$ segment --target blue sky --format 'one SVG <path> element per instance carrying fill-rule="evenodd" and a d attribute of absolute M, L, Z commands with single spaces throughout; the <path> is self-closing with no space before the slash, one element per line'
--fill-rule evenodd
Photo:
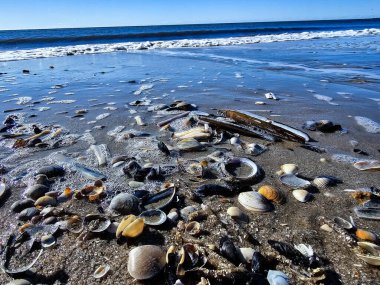
<path fill-rule="evenodd" d="M 178 0 L 104 0 L 0 0 L 0 29 L 52 28 L 73 27 L 106 26 L 151 25 L 201 23 L 240 22 L 300 20 L 319 19 L 369 18 L 380 17 L 380 0 L 250 0 L 188 0 L 184 1 Z"/>

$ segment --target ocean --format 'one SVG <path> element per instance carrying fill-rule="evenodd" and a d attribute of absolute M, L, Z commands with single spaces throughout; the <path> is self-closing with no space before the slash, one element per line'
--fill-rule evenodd
<path fill-rule="evenodd" d="M 184 25 L 149 26 L 113 27 L 74 28 L 66 29 L 50 29 L 28 30 L 0 31 L 0 61 L 5 61 L 35 58 L 81 54 L 110 52 L 126 50 L 156 49 L 161 48 L 223 46 L 283 41 L 306 40 L 321 38 L 374 35 L 380 35 L 380 19 L 366 19 L 364 20 L 300 21 L 284 22 L 239 23 Z"/>

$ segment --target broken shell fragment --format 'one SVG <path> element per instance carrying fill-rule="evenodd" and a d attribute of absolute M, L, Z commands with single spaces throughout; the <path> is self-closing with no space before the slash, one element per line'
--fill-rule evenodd
<path fill-rule="evenodd" d="M 185 232 L 193 236 L 199 236 L 201 233 L 201 227 L 199 222 L 193 221 L 189 223 L 185 226 Z"/>
<path fill-rule="evenodd" d="M 255 212 L 264 212 L 271 211 L 273 208 L 272 204 L 263 196 L 260 193 L 252 191 L 247 191 L 249 192 L 243 192 L 239 194 L 238 199 L 239 203 L 245 208 L 250 211 Z"/>
<path fill-rule="evenodd" d="M 256 164 L 251 160 L 247 158 L 239 157 L 234 157 L 221 164 L 221 171 L 225 177 L 227 181 L 234 182 L 251 182 L 256 179 L 259 175 L 259 170 Z"/>
<path fill-rule="evenodd" d="M 146 123 L 142 120 L 141 116 L 135 116 L 135 120 L 137 124 L 137 125 L 142 126 L 146 126 Z"/>
<path fill-rule="evenodd" d="M 142 218 L 143 218 L 145 222 L 145 224 L 152 226 L 157 226 L 162 224 L 166 222 L 167 216 L 164 212 L 158 209 L 152 209 L 143 212 L 138 216 Z"/>
<path fill-rule="evenodd" d="M 144 245 L 135 248 L 131 250 L 129 254 L 128 265 L 128 271 L 130 275 L 134 278 L 138 280 L 142 280 L 149 279 L 155 276 L 164 268 L 165 264 L 165 253 L 160 247 L 153 245 Z"/>
<path fill-rule="evenodd" d="M 54 236 L 50 234 L 46 235 L 45 235 L 41 237 L 41 246 L 45 248 L 48 248 L 56 244 L 56 240 Z"/>
<path fill-rule="evenodd" d="M 293 196 L 299 201 L 303 203 L 309 201 L 312 197 L 312 193 L 311 195 L 308 191 L 301 189 L 297 189 L 292 191 Z"/>
<path fill-rule="evenodd" d="M 183 139 L 178 142 L 177 144 L 177 148 L 182 151 L 194 151 L 202 149 L 203 146 L 195 139 L 193 138 L 186 138 L 188 139 Z"/>
<path fill-rule="evenodd" d="M 270 285 L 287 285 L 289 284 L 289 280 L 287 275 L 280 271 L 273 270 L 269 270 L 268 272 L 267 279 Z"/>
<path fill-rule="evenodd" d="M 303 189 L 308 187 L 312 184 L 309 181 L 302 179 L 292 174 L 285 174 L 280 177 L 280 181 L 285 185 L 292 188 L 301 188 Z"/>
<path fill-rule="evenodd" d="M 77 216 L 71 216 L 67 221 L 67 229 L 68 231 L 73 233 L 78 234 L 82 231 L 84 227 L 83 225 L 83 221 L 81 217 Z"/>
<path fill-rule="evenodd" d="M 262 185 L 258 190 L 258 192 L 270 201 L 281 204 L 285 202 L 285 197 L 284 193 L 280 190 L 273 187 L 274 186 L 266 185 Z"/>
<path fill-rule="evenodd" d="M 100 265 L 95 271 L 93 274 L 93 276 L 95 279 L 99 279 L 105 276 L 106 276 L 106 275 L 109 271 L 110 270 L 110 266 L 108 265 Z"/>

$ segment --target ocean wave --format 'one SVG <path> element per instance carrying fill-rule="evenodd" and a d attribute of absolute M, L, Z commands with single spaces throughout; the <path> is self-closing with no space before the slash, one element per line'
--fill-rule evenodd
<path fill-rule="evenodd" d="M 56 57 L 85 54 L 90 54 L 105 53 L 121 51 L 129 51 L 151 49 L 163 49 L 188 47 L 186 48 L 240 45 L 261 43 L 306 40 L 325 38 L 346 37 L 354 37 L 363 36 L 380 35 L 380 29 L 372 28 L 370 29 L 334 31 L 312 32 L 288 33 L 239 37 L 203 39 L 192 39 L 172 40 L 133 42 L 127 42 L 107 44 L 89 44 L 39 48 L 33 49 L 12 50 L 6 51 L 0 51 L 0 61 L 7 61 L 24 60 L 38 58 Z"/>

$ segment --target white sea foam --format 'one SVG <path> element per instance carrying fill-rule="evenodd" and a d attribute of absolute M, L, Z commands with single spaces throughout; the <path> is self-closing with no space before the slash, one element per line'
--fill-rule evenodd
<path fill-rule="evenodd" d="M 178 40 L 158 41 L 136 42 L 131 42 L 108 44 L 94 44 L 78 45 L 42 48 L 23 50 L 18 50 L 4 51 L 0 52 L 0 61 L 24 60 L 27 59 L 52 57 L 83 54 L 91 54 L 112 52 L 121 51 L 128 51 L 150 49 L 161 49 L 187 47 L 202 47 L 221 46 L 264 43 L 316 39 L 323 38 L 350 37 L 380 35 L 380 29 L 371 28 L 373 29 L 336 31 L 314 32 L 289 33 L 266 35 L 261 35 L 246 37 L 237 37 L 210 39 L 188 39 Z"/>
<path fill-rule="evenodd" d="M 333 99 L 333 98 L 328 96 L 316 94 L 312 95 L 317 99 L 322 101 L 326 101 L 328 103 L 332 105 L 339 105 L 339 104 L 331 102 Z"/>
<path fill-rule="evenodd" d="M 359 116 L 355 116 L 355 119 L 357 123 L 358 124 L 365 128 L 367 132 L 372 133 L 380 133 L 380 124 L 368 118 Z"/>

